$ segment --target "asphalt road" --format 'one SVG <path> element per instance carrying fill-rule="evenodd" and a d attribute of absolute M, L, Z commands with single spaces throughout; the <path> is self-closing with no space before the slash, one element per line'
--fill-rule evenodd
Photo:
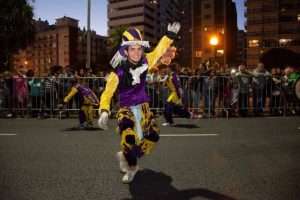
<path fill-rule="evenodd" d="M 142 158 L 138 164 L 143 168 L 137 174 L 134 181 L 130 184 L 121 183 L 122 174 L 119 172 L 115 155 L 119 150 L 120 136 L 115 132 L 116 120 L 110 120 L 112 129 L 105 131 L 96 128 L 88 130 L 76 130 L 72 129 L 77 123 L 77 119 L 50 119 L 46 120 L 28 119 L 0 119 L 0 200 L 50 200 L 54 199 L 61 200 L 144 199 L 220 199 L 231 200 L 235 199 L 290 200 L 300 199 L 300 129 L 300 117 L 288 117 L 287 118 L 211 119 L 200 119 L 195 124 L 183 119 L 176 119 L 173 127 L 160 127 L 161 137 L 151 154 Z M 164 122 L 159 118 L 159 123 Z"/>

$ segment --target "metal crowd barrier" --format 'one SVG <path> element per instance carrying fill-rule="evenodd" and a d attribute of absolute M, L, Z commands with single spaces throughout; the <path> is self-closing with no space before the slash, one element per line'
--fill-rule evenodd
<path fill-rule="evenodd" d="M 250 115 L 259 116 L 268 115 L 285 116 L 289 114 L 294 114 L 300 110 L 299 103 L 295 101 L 287 91 L 282 77 L 267 77 L 263 80 L 255 81 L 254 77 L 222 76 L 217 76 L 211 79 L 204 76 L 200 77 L 196 76 L 180 76 L 180 80 L 184 93 L 182 100 L 183 106 L 202 117 L 246 117 Z M 63 100 L 70 90 L 72 78 L 49 78 L 34 77 L 23 79 L 15 79 L 11 78 L 7 79 L 0 79 L 0 114 L 9 117 L 41 117 L 42 113 L 46 117 L 61 117 L 61 112 L 56 106 L 64 101 Z M 150 98 L 150 107 L 156 116 L 162 116 L 164 106 L 169 94 L 168 88 L 163 82 L 157 81 L 148 81 L 146 89 Z M 82 77 L 81 80 L 93 90 L 98 97 L 100 97 L 105 88 L 105 77 Z M 78 98 L 76 96 L 68 103 L 66 117 L 69 112 L 74 112 L 79 110 Z M 118 93 L 112 98 L 112 112 L 117 112 L 118 108 Z M 281 84 L 275 84 L 275 79 L 283 81 Z M 249 81 L 249 84 L 242 85 L 243 80 L 245 82 Z M 27 86 L 27 91 L 23 88 Z M 95 112 L 99 108 L 94 108 Z"/>

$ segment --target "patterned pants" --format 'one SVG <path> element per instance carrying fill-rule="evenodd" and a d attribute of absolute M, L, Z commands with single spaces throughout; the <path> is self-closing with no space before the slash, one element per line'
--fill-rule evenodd
<path fill-rule="evenodd" d="M 137 159 L 145 154 L 147 155 L 153 147 L 155 143 L 159 140 L 159 132 L 157 124 L 155 119 L 149 107 L 149 103 L 143 103 L 140 108 L 140 110 L 142 117 L 141 122 L 141 126 L 143 137 L 140 141 L 138 134 L 134 131 L 136 126 L 136 120 L 134 116 L 129 107 L 124 107 L 120 109 L 117 115 L 118 131 L 122 138 L 121 141 L 121 147 L 128 162 L 129 166 L 133 166 L 137 165 Z"/>
<path fill-rule="evenodd" d="M 91 123 L 92 123 L 93 119 L 93 106 L 91 105 L 81 105 L 79 112 L 79 122 L 80 124 L 84 124 L 84 122 Z"/>

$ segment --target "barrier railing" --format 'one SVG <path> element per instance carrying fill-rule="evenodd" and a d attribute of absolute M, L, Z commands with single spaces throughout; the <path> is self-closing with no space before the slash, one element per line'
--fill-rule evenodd
<path fill-rule="evenodd" d="M 299 103 L 293 100 L 293 97 L 282 77 L 268 77 L 258 80 L 256 78 L 244 76 L 216 76 L 212 78 L 201 76 L 181 76 L 180 80 L 184 93 L 182 100 L 183 106 L 203 117 L 224 117 L 235 116 L 246 117 L 250 115 L 260 116 L 268 114 L 285 116 L 290 113 L 295 114 L 299 109 Z M 70 90 L 72 78 L 54 78 L 48 77 L 44 78 L 36 77 L 31 78 L 20 78 L 0 79 L 0 111 L 3 115 L 15 117 L 37 117 L 43 114 L 43 117 L 53 117 L 60 116 L 61 112 L 56 106 L 64 101 L 63 100 Z M 146 90 L 151 100 L 149 105 L 156 116 L 162 115 L 165 103 L 168 97 L 169 93 L 167 86 L 161 81 L 152 81 L 147 84 Z M 99 98 L 105 88 L 106 81 L 104 77 L 82 77 L 81 81 L 92 89 Z M 67 104 L 67 111 L 77 111 L 79 108 L 78 98 L 76 96 Z M 112 112 L 118 111 L 118 93 L 112 98 Z M 69 112 L 66 112 L 67 117 Z M 94 110 L 99 109 L 95 107 Z"/>

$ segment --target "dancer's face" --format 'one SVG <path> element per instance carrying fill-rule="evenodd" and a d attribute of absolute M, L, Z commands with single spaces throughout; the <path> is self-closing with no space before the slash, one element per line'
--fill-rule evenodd
<path fill-rule="evenodd" d="M 129 46 L 127 50 L 125 52 L 128 58 L 128 60 L 134 64 L 137 64 L 140 60 L 142 56 L 143 52 L 143 48 L 141 46 L 137 45 L 132 45 L 134 46 Z"/>

